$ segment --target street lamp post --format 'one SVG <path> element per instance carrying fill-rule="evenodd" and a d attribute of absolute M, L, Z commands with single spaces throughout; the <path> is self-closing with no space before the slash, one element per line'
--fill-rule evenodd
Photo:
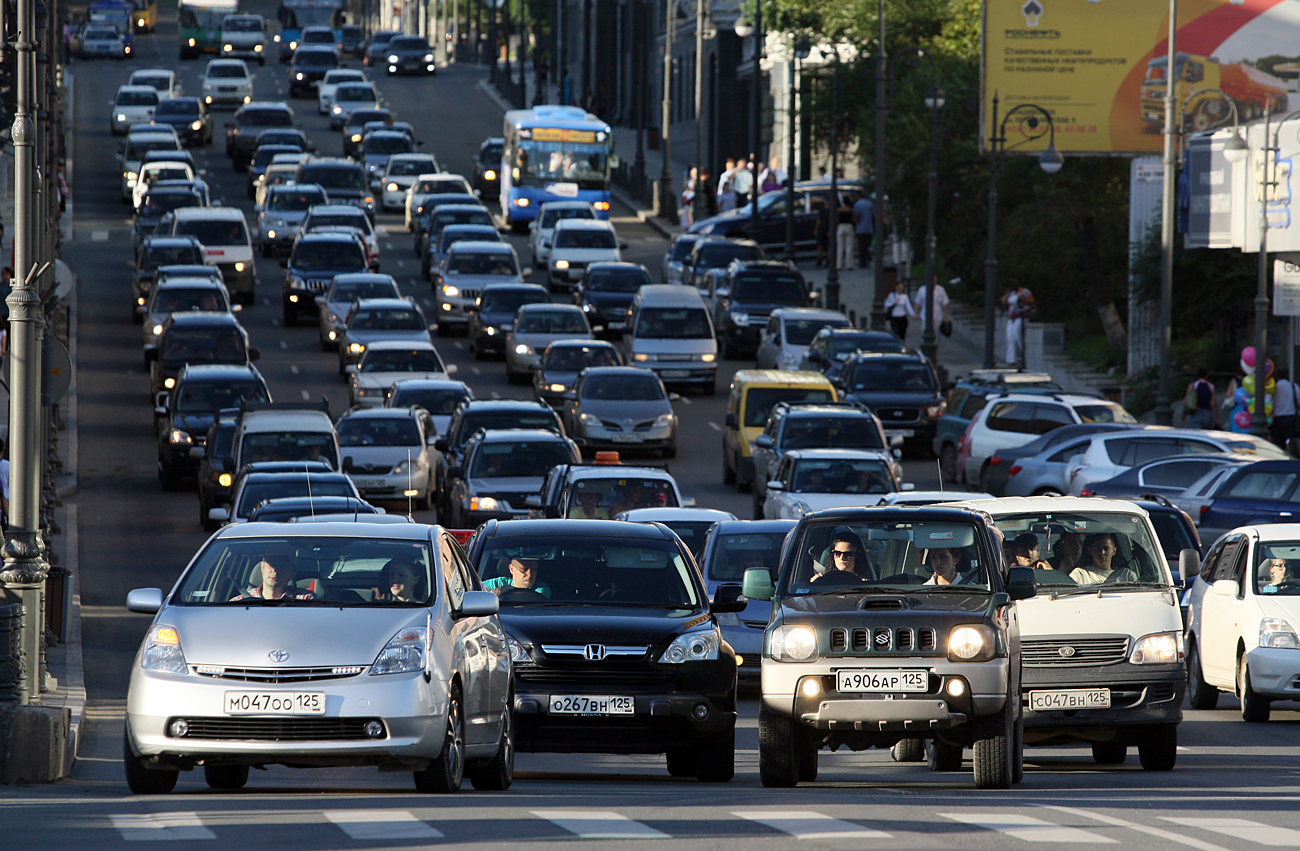
<path fill-rule="evenodd" d="M 936 73 L 931 88 L 926 92 L 925 103 L 930 112 L 930 145 L 928 171 L 926 254 L 926 321 L 923 328 L 922 353 L 933 363 L 937 362 L 937 348 L 935 306 L 936 271 L 935 266 L 936 244 L 935 224 L 937 200 L 937 154 L 938 118 L 945 101 L 943 90 L 939 87 Z"/>
<path fill-rule="evenodd" d="M 761 144 L 761 96 L 762 70 L 761 66 L 765 39 L 762 21 L 762 0 L 755 0 L 754 23 L 751 25 L 739 20 L 735 26 L 735 34 L 743 39 L 752 33 L 754 37 L 754 76 L 751 113 L 752 145 L 749 166 L 753 173 L 750 193 L 751 235 L 755 238 L 759 237 L 760 219 L 758 204 L 758 170 L 756 160 L 759 156 Z"/>
<path fill-rule="evenodd" d="M 1164 103 L 1161 253 L 1161 284 L 1159 304 L 1159 360 L 1154 418 L 1158 424 L 1172 425 L 1173 411 L 1170 399 L 1170 367 L 1173 255 L 1176 210 L 1175 169 L 1176 136 L 1180 129 L 1177 125 L 1175 84 L 1178 71 L 1176 47 L 1177 21 L 1177 0 L 1169 0 L 1166 79 Z"/>
<path fill-rule="evenodd" d="M 1300 116 L 1300 110 L 1290 112 L 1280 120 L 1273 134 L 1271 148 L 1269 144 L 1272 103 L 1270 99 L 1265 104 L 1265 117 L 1263 159 L 1261 170 L 1261 205 L 1260 209 L 1257 290 L 1254 302 L 1255 312 L 1254 346 L 1255 350 L 1255 387 L 1250 434 L 1265 438 L 1269 436 L 1268 415 L 1264 404 L 1265 388 L 1268 379 L 1267 360 L 1267 326 L 1270 303 L 1267 286 L 1267 266 L 1268 206 L 1277 188 L 1277 161 L 1280 155 L 1279 136 L 1286 121 Z"/>
<path fill-rule="evenodd" d="M 830 213 L 830 220 L 828 232 L 828 246 L 829 260 L 825 291 L 824 306 L 830 310 L 840 310 L 840 288 L 838 266 L 838 214 L 840 203 L 838 192 L 838 136 L 837 132 L 839 101 L 839 83 L 840 59 L 837 46 L 831 48 L 834 65 L 832 75 L 832 100 L 830 134 L 831 158 L 831 174 L 829 198 L 827 203 Z"/>
<path fill-rule="evenodd" d="M 676 35 L 676 21 L 678 0 L 668 0 L 666 7 L 663 80 L 662 115 L 661 119 L 662 161 L 659 190 L 659 216 L 670 221 L 674 220 L 676 212 L 676 202 L 673 187 L 671 161 L 672 79 L 673 47 Z"/>
<path fill-rule="evenodd" d="M 711 0 L 696 0 L 696 16 L 694 101 L 696 130 L 695 162 L 696 176 L 692 206 L 693 213 L 692 221 L 700 221 L 707 216 L 706 189 L 703 180 L 705 155 L 705 142 L 706 130 L 711 124 L 706 121 L 705 108 L 704 76 L 705 43 L 710 21 L 710 10 Z"/>
<path fill-rule="evenodd" d="M 885 135 L 888 106 L 886 99 L 887 56 L 885 40 L 885 15 L 884 0 L 878 0 L 878 39 L 876 65 L 876 112 L 874 176 L 873 272 L 874 296 L 872 311 L 872 327 L 882 331 L 886 326 L 886 314 L 884 308 L 887 292 L 884 279 L 883 254 L 884 247 L 885 159 Z"/>
<path fill-rule="evenodd" d="M 810 46 L 808 40 L 800 39 L 791 44 L 791 53 L 788 65 L 788 102 L 787 115 L 789 128 L 787 134 L 786 183 L 786 258 L 793 262 L 795 258 L 794 236 L 795 230 L 795 195 L 794 182 L 796 93 L 796 62 L 807 58 L 810 53 Z"/>
<path fill-rule="evenodd" d="M 1040 154 L 1039 165 L 1045 173 L 1054 174 L 1063 166 L 1063 158 L 1054 145 L 1054 125 L 1051 114 L 1040 106 L 1030 103 L 1019 104 L 1007 111 L 999 125 L 998 118 L 999 98 L 995 92 L 992 102 L 992 120 L 990 124 L 990 177 L 988 217 L 988 246 L 985 266 L 984 369 L 995 368 L 994 349 L 996 313 L 995 308 L 997 271 L 996 240 L 997 177 L 999 166 L 999 150 L 1005 150 L 1007 124 L 1013 116 L 1019 117 L 1024 142 L 1033 142 L 1048 134 L 1049 146 Z"/>

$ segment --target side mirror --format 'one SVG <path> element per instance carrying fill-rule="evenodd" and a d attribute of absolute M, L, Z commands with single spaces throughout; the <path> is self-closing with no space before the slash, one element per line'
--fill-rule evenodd
<path fill-rule="evenodd" d="M 232 313 L 241 312 L 243 308 L 243 305 L 237 303 L 229 306 Z"/>
<path fill-rule="evenodd" d="M 891 450 L 891 455 L 897 460 L 902 460 L 903 456 L 902 449 L 895 448 Z"/>
<path fill-rule="evenodd" d="M 449 450 L 449 446 L 447 440 L 444 438 L 438 438 L 433 444 L 436 449 L 442 452 L 445 452 Z"/>
<path fill-rule="evenodd" d="M 915 490 L 915 483 L 905 483 L 900 484 L 900 492 L 911 492 Z"/>
<path fill-rule="evenodd" d="M 359 374 L 359 367 L 355 364 L 350 364 L 345 367 L 345 373 L 349 375 L 355 375 Z"/>
<path fill-rule="evenodd" d="M 744 598 L 742 585 L 738 583 L 725 583 L 719 585 L 715 591 L 714 598 L 710 606 L 710 610 L 713 614 L 736 613 L 743 611 L 747 607 L 747 602 Z"/>
<path fill-rule="evenodd" d="M 730 428 L 738 428 L 738 418 L 735 412 L 728 412 L 725 416 L 725 427 Z"/>
<path fill-rule="evenodd" d="M 767 449 L 771 449 L 773 446 L 773 442 L 771 436 L 766 434 L 761 434 L 756 437 L 754 442 L 757 447 Z"/>
<path fill-rule="evenodd" d="M 159 405 L 155 407 L 154 412 L 156 417 L 166 417 L 168 414 L 168 408 L 164 405 Z"/>
<path fill-rule="evenodd" d="M 228 473 L 234 473 L 236 469 L 233 456 L 226 456 L 222 462 L 222 470 Z"/>
<path fill-rule="evenodd" d="M 437 323 L 433 323 L 427 326 L 428 332 L 432 334 L 436 334 L 438 329 Z"/>
<path fill-rule="evenodd" d="M 209 510 L 208 515 L 208 519 L 215 523 L 224 523 L 228 521 L 229 517 L 228 510 L 223 507 L 214 507 Z"/>
<path fill-rule="evenodd" d="M 752 568 L 745 570 L 743 575 L 742 590 L 742 595 L 750 600 L 771 601 L 774 597 L 774 584 L 771 571 L 765 568 Z"/>
<path fill-rule="evenodd" d="M 682 507 L 687 508 L 695 508 L 697 503 L 695 498 L 691 497 L 683 497 L 682 502 Z"/>
<path fill-rule="evenodd" d="M 353 460 L 352 456 L 344 456 L 342 460 L 341 469 L 343 473 L 351 473 L 353 470 Z"/>
<path fill-rule="evenodd" d="M 368 269 L 372 272 L 378 272 L 380 268 L 380 262 L 377 258 L 369 261 L 367 265 Z"/>
<path fill-rule="evenodd" d="M 896 434 L 889 436 L 889 446 L 892 448 L 898 448 L 903 446 L 904 442 L 904 436 Z"/>
<path fill-rule="evenodd" d="M 131 590 L 128 594 L 126 600 L 126 606 L 129 612 L 154 615 L 161 609 L 163 600 L 163 591 L 158 588 L 140 588 Z"/>
<path fill-rule="evenodd" d="M 1006 589 L 1008 596 L 1013 600 L 1019 600 L 1032 598 L 1037 595 L 1036 581 L 1034 575 L 1034 569 L 1030 567 L 1013 567 L 1009 569 Z"/>
<path fill-rule="evenodd" d="M 497 614 L 499 610 L 499 598 L 490 591 L 471 590 L 465 592 L 459 609 L 453 613 L 455 617 L 485 617 Z"/>
<path fill-rule="evenodd" d="M 772 480 L 767 482 L 766 489 L 773 492 L 782 492 L 786 489 L 784 483 L 778 480 Z"/>
<path fill-rule="evenodd" d="M 527 278 L 532 276 L 535 270 L 531 267 L 525 267 L 520 275 L 524 278 Z"/>
<path fill-rule="evenodd" d="M 1236 580 L 1228 579 L 1222 579 L 1214 582 L 1211 587 L 1213 591 L 1221 596 L 1230 597 L 1234 597 L 1238 596 L 1240 589 Z"/>
<path fill-rule="evenodd" d="M 196 460 L 200 460 L 204 458 L 206 454 L 206 450 L 205 447 L 199 446 L 192 446 L 189 451 L 189 457 Z"/>
<path fill-rule="evenodd" d="M 619 244 L 620 250 L 624 251 L 628 250 L 629 246 L 627 242 L 622 242 Z"/>
<path fill-rule="evenodd" d="M 1201 564 L 1199 552 L 1193 548 L 1185 548 L 1179 552 L 1179 569 L 1180 575 L 1184 583 L 1188 582 L 1192 579 L 1200 574 Z"/>
<path fill-rule="evenodd" d="M 525 498 L 525 507 L 532 509 L 541 509 L 542 505 L 541 498 L 540 496 L 535 495 L 533 496 L 529 496 Z"/>

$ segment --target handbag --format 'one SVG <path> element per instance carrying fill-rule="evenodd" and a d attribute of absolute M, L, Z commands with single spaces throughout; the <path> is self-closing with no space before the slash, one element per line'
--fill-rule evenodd
<path fill-rule="evenodd" d="M 943 319 L 939 325 L 939 333 L 945 337 L 951 337 L 953 330 L 953 325 L 950 319 Z"/>
<path fill-rule="evenodd" d="M 1183 401 L 1184 413 L 1188 416 L 1192 415 L 1198 410 L 1198 391 L 1199 379 L 1189 384 Z"/>

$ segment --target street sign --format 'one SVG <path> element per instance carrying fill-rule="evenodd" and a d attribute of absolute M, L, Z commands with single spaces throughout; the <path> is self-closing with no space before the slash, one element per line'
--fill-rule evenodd
<path fill-rule="evenodd" d="M 1277 316 L 1300 316 L 1300 265 L 1282 260 L 1274 260 L 1274 285 L 1273 314 Z"/>

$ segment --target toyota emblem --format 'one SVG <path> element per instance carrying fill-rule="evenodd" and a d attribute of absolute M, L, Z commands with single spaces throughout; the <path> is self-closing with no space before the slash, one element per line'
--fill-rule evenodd
<path fill-rule="evenodd" d="M 584 647 L 583 654 L 585 659 L 591 661 L 602 661 L 606 656 L 606 646 L 598 644 L 589 644 Z"/>
<path fill-rule="evenodd" d="M 1069 658 L 1074 656 L 1076 652 L 1075 648 L 1073 646 L 1065 645 L 1059 648 L 1058 651 L 1059 655 L 1064 658 Z"/>
<path fill-rule="evenodd" d="M 272 662 L 281 663 L 287 661 L 290 655 L 288 651 L 282 650 L 273 650 L 268 652 L 268 657 Z"/>

